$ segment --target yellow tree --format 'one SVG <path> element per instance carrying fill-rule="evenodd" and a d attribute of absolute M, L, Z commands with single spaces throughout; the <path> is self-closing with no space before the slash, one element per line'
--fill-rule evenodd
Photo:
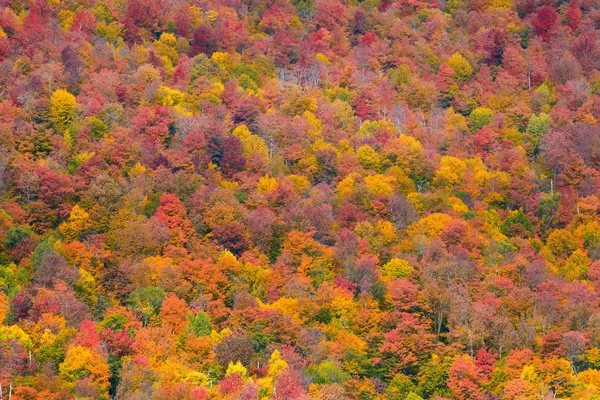
<path fill-rule="evenodd" d="M 110 371 L 105 359 L 97 350 L 88 348 L 79 345 L 75 345 L 68 348 L 64 362 L 60 365 L 59 369 L 61 377 L 73 384 L 79 379 L 89 377 L 102 393 L 106 393 L 110 385 L 109 383 Z"/>
<path fill-rule="evenodd" d="M 76 99 L 72 94 L 65 90 L 59 89 L 51 96 L 51 113 L 53 122 L 56 128 L 60 131 L 64 131 L 73 121 L 76 115 Z"/>
<path fill-rule="evenodd" d="M 60 231 L 68 240 L 73 241 L 79 239 L 79 236 L 87 231 L 91 226 L 90 215 L 82 208 L 78 205 L 75 205 L 72 209 L 69 218 L 58 227 Z"/>
<path fill-rule="evenodd" d="M 362 167 L 366 169 L 378 171 L 381 166 L 381 161 L 379 156 L 377 152 L 373 148 L 368 145 L 362 145 L 357 151 L 358 159 Z"/>
<path fill-rule="evenodd" d="M 455 52 L 448 60 L 448 64 L 455 74 L 455 77 L 460 80 L 463 80 L 467 78 L 473 73 L 473 69 L 470 63 L 459 53 Z"/>

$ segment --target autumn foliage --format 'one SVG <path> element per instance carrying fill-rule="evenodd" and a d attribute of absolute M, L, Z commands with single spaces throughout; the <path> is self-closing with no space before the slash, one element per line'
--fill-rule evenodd
<path fill-rule="evenodd" d="M 0 10 L 0 399 L 184 399 L 361 399 L 482 399 L 600 399 L 600 78 L 600 4 L 587 0 L 457 0 L 437 1 L 355 0 L 184 1 L 162 0 L 85 1 L 6 0 Z"/>

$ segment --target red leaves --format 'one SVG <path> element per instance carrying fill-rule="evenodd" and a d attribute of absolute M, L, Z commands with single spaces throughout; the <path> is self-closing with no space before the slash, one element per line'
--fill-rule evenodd
<path fill-rule="evenodd" d="M 487 56 L 487 60 L 488 64 L 493 65 L 498 65 L 502 63 L 503 55 L 506 45 L 506 36 L 504 30 L 497 28 L 493 28 L 488 31 L 484 36 L 484 38 L 482 47 Z"/>
<path fill-rule="evenodd" d="M 275 383 L 274 393 L 273 398 L 276 399 L 286 400 L 291 399 L 299 399 L 306 393 L 302 383 L 302 376 L 298 371 L 291 369 L 287 369 L 280 374 Z"/>
<path fill-rule="evenodd" d="M 416 315 L 402 312 L 400 315 L 398 323 L 396 328 L 384 334 L 385 339 L 379 349 L 384 356 L 384 361 L 390 373 L 394 374 L 402 370 L 408 371 L 427 355 L 427 353 L 433 350 L 435 336 L 428 332 L 428 328 Z"/>
<path fill-rule="evenodd" d="M 450 370 L 449 375 L 448 387 L 453 391 L 457 400 L 482 400 L 487 398 L 480 386 L 480 370 L 470 357 L 466 356 L 459 356 L 453 363 Z"/>
<path fill-rule="evenodd" d="M 536 34 L 542 37 L 543 41 L 550 41 L 550 39 L 554 29 L 559 26 L 558 23 L 559 21 L 558 14 L 552 6 L 545 6 L 538 9 L 536 17 L 532 22 L 535 29 Z"/>
<path fill-rule="evenodd" d="M 575 0 L 569 1 L 569 8 L 566 14 L 566 18 L 567 26 L 573 30 L 577 29 L 581 21 L 583 14 L 579 6 L 579 1 Z"/>
<path fill-rule="evenodd" d="M 187 218 L 186 211 L 182 203 L 174 194 L 166 193 L 160 199 L 160 205 L 156 212 L 155 217 L 164 224 L 169 230 L 172 244 L 182 246 L 188 243 L 189 237 L 194 234 L 194 230 L 192 224 Z"/>
<path fill-rule="evenodd" d="M 75 344 L 92 349 L 98 349 L 101 343 L 97 328 L 94 322 L 88 320 L 84 320 L 81 324 L 78 335 L 75 339 Z"/>
<path fill-rule="evenodd" d="M 170 134 L 169 127 L 172 122 L 171 113 L 169 107 L 165 106 L 154 106 L 152 107 L 142 107 L 133 121 L 132 126 L 139 134 L 143 135 L 152 143 L 156 145 L 164 145 Z"/>

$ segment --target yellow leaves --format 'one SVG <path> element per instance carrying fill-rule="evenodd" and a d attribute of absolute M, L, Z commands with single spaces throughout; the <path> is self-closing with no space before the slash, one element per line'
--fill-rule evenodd
<path fill-rule="evenodd" d="M 299 313 L 300 309 L 299 305 L 299 301 L 300 300 L 286 297 L 282 297 L 273 303 L 264 306 L 264 308 L 281 311 L 282 314 L 287 315 L 291 317 L 294 322 L 300 323 L 304 322 Z"/>
<path fill-rule="evenodd" d="M 492 173 L 484 169 L 480 169 L 475 172 L 475 182 L 476 182 L 478 186 L 482 187 L 491 179 L 492 175 Z"/>
<path fill-rule="evenodd" d="M 433 213 L 422 218 L 418 221 L 412 224 L 407 230 L 407 236 L 412 237 L 421 234 L 432 238 L 436 238 L 441 234 L 445 227 L 448 222 L 453 218 L 446 214 L 440 213 Z"/>
<path fill-rule="evenodd" d="M 228 250 L 223 250 L 219 256 L 217 263 L 219 269 L 228 273 L 235 273 L 242 267 L 242 263 Z"/>
<path fill-rule="evenodd" d="M 232 333 L 230 329 L 229 328 L 225 328 L 219 332 L 213 330 L 209 336 L 212 342 L 217 343 L 218 343 L 222 341 Z"/>
<path fill-rule="evenodd" d="M 163 106 L 169 106 L 171 107 L 182 104 L 185 100 L 185 94 L 181 91 L 164 86 L 160 86 L 156 91 L 154 95 L 157 103 Z"/>
<path fill-rule="evenodd" d="M 260 155 L 264 160 L 268 159 L 269 151 L 263 139 L 259 136 L 251 133 L 249 129 L 244 125 L 240 125 L 233 130 L 232 134 L 238 137 L 242 143 L 242 149 L 244 157 L 249 157 L 254 154 Z"/>
<path fill-rule="evenodd" d="M 402 259 L 396 258 L 392 258 L 389 262 L 382 266 L 381 271 L 382 276 L 382 280 L 388 282 L 395 278 L 404 278 L 409 277 L 411 273 L 414 269 L 408 262 Z"/>
<path fill-rule="evenodd" d="M 242 365 L 240 361 L 238 361 L 234 363 L 233 362 L 229 362 L 225 375 L 226 376 L 232 375 L 233 374 L 237 374 L 244 379 L 247 378 L 247 369 Z"/>
<path fill-rule="evenodd" d="M 117 41 L 121 37 L 124 30 L 124 25 L 120 23 L 115 21 L 107 24 L 106 22 L 102 21 L 98 23 L 96 28 L 96 32 L 101 36 L 110 41 Z"/>
<path fill-rule="evenodd" d="M 299 17 L 295 15 L 291 18 L 291 26 L 297 29 L 302 30 L 304 29 L 303 25 Z"/>
<path fill-rule="evenodd" d="M 60 26 L 66 31 L 68 31 L 71 27 L 74 21 L 75 16 L 75 12 L 68 10 L 64 9 L 59 11 L 58 16 Z"/>
<path fill-rule="evenodd" d="M 272 192 L 278 189 L 278 183 L 276 179 L 266 175 L 262 177 L 258 180 L 257 187 L 257 191 L 261 193 Z"/>
<path fill-rule="evenodd" d="M 306 96 L 302 96 L 297 93 L 293 94 L 289 103 L 283 105 L 282 110 L 287 114 L 293 116 L 303 115 L 306 112 L 316 113 L 317 109 L 317 105 L 316 100 L 311 97 Z"/>
<path fill-rule="evenodd" d="M 552 107 L 557 100 L 556 95 L 556 90 L 554 86 L 550 81 L 546 79 L 539 87 L 534 90 L 534 92 L 537 96 L 536 102 L 538 103 L 540 108 L 542 112 L 546 113 L 550 113 Z"/>
<path fill-rule="evenodd" d="M 275 349 L 271 355 L 268 362 L 268 376 L 273 377 L 271 378 L 276 378 L 280 373 L 288 368 L 288 364 L 281 357 L 279 350 Z"/>
<path fill-rule="evenodd" d="M 32 340 L 36 345 L 37 348 L 43 347 L 52 344 L 60 333 L 69 336 L 68 330 L 73 328 L 67 328 L 67 322 L 65 318 L 59 315 L 47 313 L 44 313 L 34 326 L 30 327 L 28 332 Z"/>
<path fill-rule="evenodd" d="M 394 226 L 390 221 L 386 220 L 381 220 L 376 222 L 375 229 L 377 235 L 380 243 L 379 244 L 384 246 L 388 246 L 394 242 L 398 239 L 396 228 Z"/>
<path fill-rule="evenodd" d="M 219 15 L 219 14 L 217 11 L 213 10 L 209 10 L 207 13 L 208 18 L 210 22 L 214 23 Z"/>
<path fill-rule="evenodd" d="M 64 132 L 63 137 L 68 146 L 72 149 L 74 147 L 75 143 L 75 138 L 73 134 L 68 130 Z"/>
<path fill-rule="evenodd" d="M 560 265 L 558 269 L 559 273 L 565 277 L 569 281 L 581 279 L 585 277 L 585 273 L 592 262 L 582 250 L 578 249 L 577 248 L 567 260 L 564 265 Z"/>
<path fill-rule="evenodd" d="M 593 369 L 587 369 L 587 370 L 580 372 L 577 377 L 578 381 L 579 381 L 589 386 L 593 386 L 600 389 L 600 371 Z"/>
<path fill-rule="evenodd" d="M 38 346 L 43 347 L 49 345 L 55 342 L 57 338 L 57 334 L 56 336 L 50 329 L 44 329 L 38 341 L 39 342 Z"/>
<path fill-rule="evenodd" d="M 160 81 L 160 72 L 150 64 L 142 64 L 137 70 L 134 74 L 134 79 L 136 83 L 143 84 L 145 85 L 151 83 Z"/>
<path fill-rule="evenodd" d="M 388 75 L 392 81 L 397 85 L 404 85 L 408 83 L 411 78 L 413 74 L 410 68 L 407 64 L 401 64 L 395 69 L 388 71 Z"/>
<path fill-rule="evenodd" d="M 321 53 L 317 53 L 316 57 L 317 61 L 318 61 L 326 65 L 330 65 L 331 61 L 324 55 Z"/>
<path fill-rule="evenodd" d="M 513 4 L 513 0 L 491 0 L 489 3 L 489 8 L 493 10 L 500 10 L 509 9 L 511 8 Z"/>
<path fill-rule="evenodd" d="M 167 32 L 163 32 L 160 37 L 159 41 L 164 44 L 171 47 L 175 47 L 177 43 L 177 39 L 175 35 Z"/>
<path fill-rule="evenodd" d="M 423 194 L 417 192 L 413 192 L 406 195 L 407 199 L 411 204 L 419 213 L 423 213 L 425 209 L 424 200 L 425 200 Z"/>
<path fill-rule="evenodd" d="M 370 137 L 376 132 L 380 129 L 380 124 L 376 121 L 365 120 L 361 125 L 358 132 L 360 136 L 365 137 Z"/>
<path fill-rule="evenodd" d="M 419 50 L 421 53 L 423 58 L 428 65 L 436 69 L 440 66 L 441 62 L 432 48 L 429 43 L 425 43 L 420 46 Z M 414 79 L 413 78 L 412 83 L 418 85 L 418 80 Z M 428 93 L 423 97 L 427 98 L 431 98 Z"/>
<path fill-rule="evenodd" d="M 169 257 L 155 256 L 144 258 L 143 262 L 146 267 L 143 271 L 146 279 L 153 284 L 159 284 L 158 280 L 161 275 L 164 268 L 173 265 L 173 259 Z"/>
<path fill-rule="evenodd" d="M 308 133 L 312 136 L 317 136 L 315 137 L 321 136 L 322 128 L 322 122 L 318 119 L 314 113 L 309 111 L 305 111 L 302 115 L 309 123 L 312 128 L 310 129 L 309 129 Z"/>
<path fill-rule="evenodd" d="M 137 162 L 128 172 L 128 176 L 133 179 L 144 174 L 147 170 L 145 167 L 140 164 L 140 162 Z"/>
<path fill-rule="evenodd" d="M 344 139 L 338 142 L 338 152 L 341 154 L 354 154 L 354 150 L 349 141 Z"/>
<path fill-rule="evenodd" d="M 380 157 L 376 151 L 368 145 L 362 145 L 357 151 L 358 160 L 362 167 L 369 170 L 373 170 L 377 171 L 380 169 L 381 163 Z"/>
<path fill-rule="evenodd" d="M 471 112 L 469 116 L 469 120 L 471 124 L 472 132 L 475 133 L 485 126 L 489 124 L 493 119 L 494 113 L 492 109 L 485 107 L 478 107 Z"/>
<path fill-rule="evenodd" d="M 59 90 L 55 91 L 51 98 L 51 111 L 52 119 L 56 128 L 60 131 L 64 131 L 74 120 L 76 113 L 76 100 L 74 96 L 67 91 L 60 88 Z"/>
<path fill-rule="evenodd" d="M 564 229 L 557 229 L 552 232 L 548 237 L 546 241 L 546 246 L 555 257 L 568 258 L 574 251 L 578 249 L 578 244 L 575 238 L 571 232 Z"/>
<path fill-rule="evenodd" d="M 448 64 L 455 73 L 456 79 L 463 80 L 467 78 L 473 73 L 473 69 L 470 63 L 459 53 L 455 52 L 448 60 Z"/>
<path fill-rule="evenodd" d="M 200 99 L 205 100 L 214 104 L 221 104 L 221 96 L 224 91 L 224 85 L 219 81 L 205 81 L 198 89 L 200 90 L 196 93 Z"/>
<path fill-rule="evenodd" d="M 355 178 L 359 177 L 359 174 L 353 173 L 347 176 L 337 184 L 335 191 L 337 196 L 339 200 L 342 200 L 345 196 L 350 194 L 354 190 L 356 182 Z"/>
<path fill-rule="evenodd" d="M 347 317 L 350 313 L 358 308 L 358 305 L 352 299 L 345 296 L 336 296 L 331 302 L 331 307 L 334 314 L 338 317 Z"/>
<path fill-rule="evenodd" d="M 227 189 L 235 192 L 235 191 L 239 189 L 239 183 L 237 182 L 231 181 L 224 179 L 222 176 L 216 179 L 218 179 L 218 186 L 224 189 Z"/>
<path fill-rule="evenodd" d="M 460 199 L 456 197 L 449 197 L 447 200 L 448 204 L 450 204 L 454 213 L 459 214 L 463 214 L 469 211 L 468 206 Z"/>
<path fill-rule="evenodd" d="M 179 59 L 179 55 L 175 47 L 177 44 L 177 39 L 175 35 L 165 32 L 161 34 L 160 39 L 154 42 L 154 47 L 158 55 L 162 58 L 168 73 L 170 74 L 173 69 L 173 65 L 177 64 Z"/>
<path fill-rule="evenodd" d="M 462 177 L 467 168 L 465 161 L 451 156 L 443 156 L 440 161 L 440 168 L 435 172 L 434 179 L 434 183 L 438 186 L 450 189 L 455 185 L 462 182 Z"/>
<path fill-rule="evenodd" d="M 398 140 L 405 149 L 407 153 L 413 157 L 423 157 L 424 153 L 423 152 L 423 147 L 420 141 L 410 136 L 402 134 L 398 138 Z"/>
<path fill-rule="evenodd" d="M 362 239 L 365 239 L 372 240 L 375 233 L 375 230 L 373 226 L 370 222 L 366 221 L 360 221 L 355 225 L 354 232 L 356 235 Z"/>
<path fill-rule="evenodd" d="M 455 112 L 451 107 L 446 112 L 447 123 L 447 127 L 454 127 L 463 132 L 468 132 L 468 125 L 467 120 L 464 116 L 460 114 Z"/>
<path fill-rule="evenodd" d="M 89 376 L 95 384 L 103 391 L 108 389 L 110 372 L 107 364 L 102 356 L 94 349 L 85 348 L 79 345 L 75 345 L 68 348 L 64 362 L 60 365 L 59 370 L 62 377 L 74 382 L 81 378 Z"/>
<path fill-rule="evenodd" d="M 95 152 L 83 152 L 85 153 L 80 153 L 74 156 L 73 156 L 72 160 L 74 164 L 79 166 L 87 161 L 95 155 Z"/>
<path fill-rule="evenodd" d="M 69 217 L 66 222 L 61 223 L 59 227 L 59 231 L 70 241 L 76 240 L 91 227 L 90 215 L 83 209 L 79 205 L 75 205 L 72 209 Z"/>
<path fill-rule="evenodd" d="M 236 65 L 241 62 L 241 58 L 239 54 L 234 52 L 235 53 L 219 52 L 214 52 L 210 58 L 215 61 L 219 66 L 221 70 L 228 74 L 232 72 Z"/>
<path fill-rule="evenodd" d="M 195 386 L 200 387 L 204 387 L 209 385 L 209 380 L 206 374 L 203 373 L 198 371 L 190 371 L 183 376 L 183 380 L 191 383 Z"/>
<path fill-rule="evenodd" d="M 334 119 L 341 129 L 346 129 L 352 126 L 354 117 L 354 111 L 352 107 L 349 103 L 349 99 L 346 101 L 340 99 L 336 99 L 332 104 L 331 107 L 334 113 Z"/>
<path fill-rule="evenodd" d="M 533 383 L 537 382 L 539 378 L 534 365 L 528 365 L 523 368 L 521 375 L 521 379 L 528 382 Z"/>
<path fill-rule="evenodd" d="M 238 125 L 232 132 L 233 135 L 238 137 L 242 141 L 247 138 L 251 136 L 252 136 L 252 132 L 250 131 L 246 125 L 242 124 L 243 125 Z"/>
<path fill-rule="evenodd" d="M 157 361 L 154 367 L 165 382 L 178 382 L 188 375 L 190 370 L 188 366 L 182 364 L 181 359 L 178 355 L 171 355 L 165 360 Z"/>
<path fill-rule="evenodd" d="M 386 176 L 379 174 L 374 175 L 365 177 L 364 180 L 371 194 L 375 196 L 382 195 L 389 195 L 393 193 L 394 189 L 392 185 L 395 181 L 394 177 Z"/>
<path fill-rule="evenodd" d="M 583 359 L 583 360 L 592 367 L 596 369 L 600 368 L 600 349 L 596 347 L 594 347 L 584 352 Z"/>
<path fill-rule="evenodd" d="M 262 297 L 266 295 L 266 286 L 269 280 L 270 270 L 264 267 L 250 263 L 244 263 L 240 271 L 241 275 L 250 287 L 250 294 L 256 297 Z"/>
<path fill-rule="evenodd" d="M 188 9 L 188 12 L 193 22 L 192 27 L 196 27 L 203 22 L 203 10 L 200 8 L 194 5 L 190 5 Z"/>
<path fill-rule="evenodd" d="M 583 242 L 585 248 L 591 248 L 595 244 L 600 242 L 600 223 L 596 221 L 591 221 L 580 225 L 575 228 L 573 233 L 579 240 Z M 580 212 L 582 208 L 578 201 Z"/>
<path fill-rule="evenodd" d="M 401 167 L 395 166 L 391 166 L 385 173 L 395 179 L 395 185 L 400 193 L 410 193 L 415 191 L 416 189 L 415 185 L 412 179 L 406 175 L 405 171 Z"/>
<path fill-rule="evenodd" d="M 96 286 L 96 282 L 94 277 L 88 272 L 84 268 L 79 268 L 79 273 L 80 277 L 78 281 L 74 284 L 75 291 L 79 297 L 83 298 L 88 306 L 91 306 L 97 303 Z"/>
<path fill-rule="evenodd" d="M 348 88 L 337 86 L 332 87 L 324 89 L 324 93 L 331 102 L 339 101 L 343 103 L 348 104 L 348 103 L 352 97 L 352 91 Z"/>
<path fill-rule="evenodd" d="M 0 327 L 0 342 L 5 342 L 9 341 L 14 340 L 22 344 L 26 349 L 31 349 L 33 345 L 32 341 L 28 334 L 15 324 L 10 326 L 4 326 Z"/>
<path fill-rule="evenodd" d="M 235 263 L 233 264 L 239 265 L 239 262 L 233 253 L 232 253 L 228 250 L 224 250 L 219 254 L 218 261 L 221 262 L 228 264 Z"/>
<path fill-rule="evenodd" d="M 310 183 L 307 177 L 301 175 L 297 175 L 293 174 L 294 175 L 290 175 L 286 178 L 290 179 L 294 185 L 295 190 L 300 193 L 305 193 L 310 187 Z"/>

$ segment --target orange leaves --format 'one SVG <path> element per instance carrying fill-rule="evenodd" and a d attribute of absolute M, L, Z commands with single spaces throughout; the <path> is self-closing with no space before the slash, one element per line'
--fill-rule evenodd
<path fill-rule="evenodd" d="M 66 222 L 62 223 L 59 228 L 59 229 L 68 240 L 73 241 L 79 239 L 81 235 L 85 233 L 92 225 L 90 219 L 90 215 L 83 209 L 79 205 L 75 205 L 71 210 L 69 217 Z"/>
<path fill-rule="evenodd" d="M 194 230 L 191 223 L 187 218 L 186 211 L 181 201 L 173 194 L 167 193 L 162 196 L 160 200 L 160 205 L 155 213 L 156 218 L 166 225 L 169 230 L 169 233 L 171 237 L 171 243 L 176 246 L 182 246 L 186 245 L 194 234 Z"/>
<path fill-rule="evenodd" d="M 74 385 L 79 380 L 88 377 L 92 380 L 93 384 L 97 386 L 102 392 L 106 392 L 110 385 L 108 380 L 110 376 L 110 371 L 105 359 L 97 350 L 84 347 L 80 345 L 72 345 L 67 350 L 65 358 L 59 367 L 60 375 L 69 381 Z"/>
<path fill-rule="evenodd" d="M 190 311 L 186 302 L 180 299 L 173 294 L 168 294 L 165 298 L 162 304 L 160 315 L 163 326 L 173 333 L 180 333 L 185 327 L 187 323 L 187 317 Z"/>

